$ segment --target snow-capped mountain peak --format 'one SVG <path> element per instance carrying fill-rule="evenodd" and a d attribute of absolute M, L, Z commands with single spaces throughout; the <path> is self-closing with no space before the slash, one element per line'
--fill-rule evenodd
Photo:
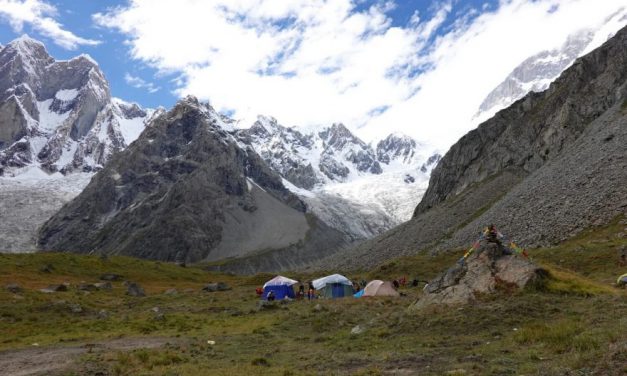
<path fill-rule="evenodd" d="M 560 47 L 549 50 L 542 51 L 524 60 L 495 88 L 484 99 L 473 119 L 477 123 L 483 122 L 493 116 L 497 111 L 507 107 L 531 91 L 538 92 L 546 90 L 553 81 L 558 78 L 563 71 L 574 63 L 577 58 L 586 54 L 612 37 L 615 31 L 624 26 L 627 21 L 627 8 L 622 8 L 605 20 L 602 24 L 592 28 L 580 30 L 568 36 Z"/>
<path fill-rule="evenodd" d="M 102 167 L 112 154 L 122 149 L 136 138 L 143 128 L 148 113 L 137 106 L 128 106 L 112 100 L 107 80 L 95 61 L 86 54 L 67 60 L 57 61 L 49 55 L 42 43 L 25 35 L 12 41 L 0 50 L 0 123 L 4 124 L 0 137 L 0 174 L 13 174 L 12 170 L 28 167 L 37 167 L 49 172 L 91 171 Z"/>

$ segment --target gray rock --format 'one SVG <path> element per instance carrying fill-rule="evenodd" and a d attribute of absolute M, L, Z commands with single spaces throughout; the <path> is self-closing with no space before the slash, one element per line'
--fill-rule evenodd
<path fill-rule="evenodd" d="M 134 282 L 128 282 L 127 286 L 127 290 L 126 294 L 130 296 L 137 297 L 145 297 L 146 295 L 144 289 L 138 284 Z"/>
<path fill-rule="evenodd" d="M 99 290 L 110 290 L 112 289 L 112 285 L 111 283 L 107 281 L 108 282 L 101 282 L 92 284 Z"/>
<path fill-rule="evenodd" d="M 19 284 L 15 283 L 10 283 L 5 286 L 5 288 L 6 290 L 12 293 L 17 294 L 22 292 L 23 290 L 21 286 Z"/>
<path fill-rule="evenodd" d="M 69 307 L 70 312 L 75 313 L 82 313 L 83 311 L 83 309 L 81 305 L 74 303 L 70 304 L 68 304 L 68 309 Z"/>
<path fill-rule="evenodd" d="M 203 291 L 210 292 L 222 291 L 226 291 L 231 289 L 226 283 L 220 282 L 216 282 L 218 283 L 210 283 L 206 285 L 202 288 Z"/>
<path fill-rule="evenodd" d="M 178 294 L 178 290 L 174 288 L 172 288 L 167 290 L 163 293 L 166 295 L 176 295 Z"/>
<path fill-rule="evenodd" d="M 86 283 L 82 283 L 78 285 L 78 290 L 85 291 L 97 291 L 98 289 L 98 287 L 94 284 Z"/>
<path fill-rule="evenodd" d="M 118 274 L 111 273 L 107 273 L 100 276 L 99 279 L 105 281 L 119 281 L 123 279 L 123 276 Z"/>
<path fill-rule="evenodd" d="M 351 329 L 350 334 L 353 335 L 359 335 L 365 332 L 365 328 L 359 325 L 357 325 Z"/>
<path fill-rule="evenodd" d="M 46 288 L 40 289 L 40 291 L 46 293 L 63 292 L 67 292 L 68 290 L 68 286 L 65 284 L 53 284 L 55 285 L 50 285 Z"/>
<path fill-rule="evenodd" d="M 104 320 L 105 319 L 109 318 L 109 312 L 106 310 L 103 309 L 99 311 L 97 315 L 98 319 Z"/>
<path fill-rule="evenodd" d="M 259 300 L 257 304 L 257 311 L 267 310 L 276 309 L 279 307 L 278 303 L 275 301 L 273 301 Z"/>
<path fill-rule="evenodd" d="M 415 308 L 420 308 L 432 305 L 453 305 L 464 304 L 475 301 L 478 294 L 485 294 L 494 293 L 499 286 L 508 289 L 514 288 L 521 289 L 533 284 L 540 283 L 542 279 L 548 276 L 547 272 L 521 256 L 509 255 L 501 244 L 482 241 L 479 248 L 474 251 L 467 259 L 455 265 L 430 282 L 424 290 L 426 294 L 415 303 Z"/>

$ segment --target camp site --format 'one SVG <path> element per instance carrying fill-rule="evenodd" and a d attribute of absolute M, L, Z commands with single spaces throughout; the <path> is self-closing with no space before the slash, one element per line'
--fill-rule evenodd
<path fill-rule="evenodd" d="M 447 287 L 445 279 L 454 276 L 459 267 L 477 268 L 484 255 L 494 251 L 486 240 L 451 253 L 407 257 L 388 262 L 375 269 L 343 274 L 295 272 L 238 276 L 169 264 L 119 257 L 78 256 L 69 254 L 1 255 L 0 281 L 18 281 L 12 290 L 0 290 L 0 298 L 13 303 L 1 307 L 0 327 L 4 334 L 0 352 L 10 348 L 37 349 L 56 348 L 43 359 L 36 355 L 0 362 L 7 369 L 72 369 L 79 375 L 94 369 L 119 374 L 195 374 L 196 366 L 211 367 L 217 375 L 248 374 L 385 374 L 420 369 L 435 375 L 450 372 L 477 374 L 503 374 L 511 370 L 560 369 L 575 362 L 585 363 L 597 359 L 600 374 L 617 375 L 624 365 L 620 349 L 613 346 L 623 335 L 626 290 L 619 286 L 625 277 L 615 255 L 616 240 L 604 240 L 619 227 L 607 227 L 555 248 L 526 250 L 527 257 L 515 252 L 507 257 L 536 262 L 550 274 L 539 284 L 520 290 L 508 285 L 496 286 L 492 293 L 473 296 L 472 301 L 447 310 L 439 292 L 429 293 L 430 284 L 436 291 L 463 290 L 458 285 Z M 570 257 L 574 250 L 592 243 L 600 251 Z M 133 280 L 143 290 L 143 296 L 132 296 L 125 280 Z M 85 331 L 89 330 L 94 350 L 83 347 Z M 503 363 L 481 362 L 489 357 L 503 359 Z M 310 284 L 317 287 L 310 299 L 307 295 Z M 549 312 L 541 308 L 548 304 L 558 308 Z M 273 301 L 266 300 L 271 290 L 275 296 Z M 459 279 L 469 287 L 475 282 Z M 420 301 L 431 304 L 418 308 Z"/>

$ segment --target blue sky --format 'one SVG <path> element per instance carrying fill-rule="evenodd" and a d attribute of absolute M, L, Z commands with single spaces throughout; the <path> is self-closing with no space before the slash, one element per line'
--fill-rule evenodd
<path fill-rule="evenodd" d="M 175 92 L 177 86 L 171 81 L 177 78 L 176 74 L 162 73 L 146 64 L 132 59 L 128 47 L 124 42 L 128 37 L 118 31 L 96 25 L 92 18 L 93 14 L 106 12 L 117 7 L 128 5 L 129 1 L 101 1 L 51 0 L 45 2 L 57 8 L 57 13 L 54 17 L 64 28 L 81 37 L 99 41 L 97 46 L 79 46 L 75 49 L 64 48 L 55 44 L 53 39 L 46 36 L 26 22 L 21 30 L 15 30 L 4 20 L 0 25 L 0 43 L 5 44 L 24 33 L 43 41 L 51 55 L 57 59 L 68 59 L 80 53 L 88 53 L 98 62 L 110 83 L 112 94 L 127 100 L 137 102 L 144 106 L 151 107 L 164 106 L 171 107 L 179 97 Z M 406 27 L 415 12 L 419 12 L 421 18 L 430 19 L 438 9 L 439 1 L 416 0 L 412 1 L 397 1 L 396 6 L 387 12 L 393 26 Z M 455 3 L 455 10 L 463 13 L 472 8 L 479 10 L 487 4 L 492 8 L 499 2 L 495 0 L 486 1 L 476 0 L 462 0 Z M 135 87 L 124 79 L 129 75 L 140 79 L 160 90 L 151 93 L 144 87 Z M 372 1 L 357 1 L 353 12 L 367 12 L 372 5 L 382 2 Z M 455 17 L 449 17 L 442 26 L 443 30 L 454 21 Z"/>
<path fill-rule="evenodd" d="M 249 125 L 257 114 L 273 115 L 285 125 L 310 125 L 343 122 L 367 140 L 379 138 L 392 131 L 400 131 L 445 147 L 474 125 L 470 119 L 487 93 L 505 78 L 514 67 L 531 54 L 558 46 L 572 33 L 582 28 L 597 28 L 625 4 L 620 0 L 483 0 L 379 0 L 219 0 L 205 1 L 181 0 L 78 1 L 73 0 L 0 0 L 0 43 L 4 44 L 24 33 L 43 41 L 56 59 L 67 59 L 82 53 L 90 54 L 100 65 L 109 81 L 113 95 L 149 107 L 170 107 L 180 96 L 192 94 Z"/>

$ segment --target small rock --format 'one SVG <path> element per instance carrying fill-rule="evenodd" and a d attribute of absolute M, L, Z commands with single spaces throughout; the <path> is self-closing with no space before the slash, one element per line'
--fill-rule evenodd
<path fill-rule="evenodd" d="M 83 308 L 78 304 L 69 304 L 68 307 L 72 313 L 81 313 L 83 312 Z"/>
<path fill-rule="evenodd" d="M 116 274 L 112 273 L 108 273 L 100 276 L 99 280 L 110 281 L 119 281 L 123 279 L 123 276 Z"/>
<path fill-rule="evenodd" d="M 94 285 L 96 284 L 82 283 L 78 285 L 78 289 L 82 291 L 95 291 L 99 289 Z"/>
<path fill-rule="evenodd" d="M 313 309 L 313 310 L 317 312 L 321 312 L 323 309 L 323 308 L 320 304 L 316 304 Z"/>
<path fill-rule="evenodd" d="M 153 315 L 153 320 L 158 321 L 163 321 L 165 320 L 165 316 L 164 314 L 159 307 L 154 307 L 150 310 L 153 312 L 154 316 Z"/>
<path fill-rule="evenodd" d="M 23 290 L 20 285 L 19 285 L 15 283 L 10 283 L 5 286 L 5 289 L 10 292 L 16 294 L 21 293 Z"/>
<path fill-rule="evenodd" d="M 51 273 L 54 269 L 54 268 L 51 264 L 47 264 L 43 266 L 39 269 L 40 272 L 47 273 Z"/>
<path fill-rule="evenodd" d="M 177 295 L 178 293 L 177 289 L 173 288 L 171 289 L 169 289 L 164 292 L 164 294 L 169 295 Z"/>
<path fill-rule="evenodd" d="M 98 318 L 101 319 L 107 319 L 109 316 L 109 312 L 103 309 L 98 312 Z"/>
<path fill-rule="evenodd" d="M 65 284 L 59 284 L 57 285 L 50 285 L 46 288 L 40 289 L 41 292 L 48 293 L 60 292 L 64 292 L 68 291 L 68 286 Z"/>
<path fill-rule="evenodd" d="M 278 307 L 277 303 L 275 301 L 271 301 L 261 300 L 257 303 L 257 309 L 258 311 L 263 310 L 274 309 Z"/>
<path fill-rule="evenodd" d="M 218 283 L 210 283 L 203 287 L 202 290 L 207 292 L 226 291 L 231 289 L 226 283 L 220 282 L 216 282 Z"/>
<path fill-rule="evenodd" d="M 93 284 L 97 289 L 102 290 L 111 290 L 112 288 L 112 284 L 109 282 L 101 282 L 99 283 L 95 283 Z"/>
<path fill-rule="evenodd" d="M 362 334 L 365 330 L 365 328 L 364 328 L 359 325 L 357 325 L 351 329 L 351 335 L 357 335 Z"/>
<path fill-rule="evenodd" d="M 134 282 L 128 282 L 127 285 L 127 292 L 126 294 L 131 296 L 138 297 L 142 297 L 146 296 L 146 295 L 143 288 L 138 284 Z"/>

